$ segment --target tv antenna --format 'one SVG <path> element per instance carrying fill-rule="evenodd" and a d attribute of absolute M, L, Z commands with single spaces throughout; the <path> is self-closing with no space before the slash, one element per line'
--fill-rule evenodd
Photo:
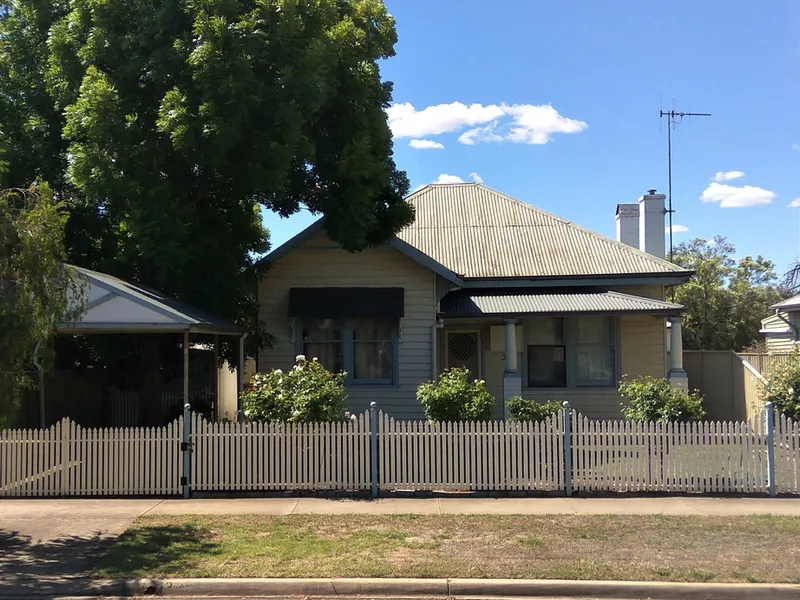
<path fill-rule="evenodd" d="M 682 122 L 684 117 L 691 117 L 695 116 L 710 117 L 710 113 L 681 112 L 675 110 L 673 100 L 673 109 L 668 111 L 660 110 L 660 118 L 667 117 L 668 123 L 668 207 L 667 212 L 669 216 L 669 260 L 673 261 L 673 214 L 674 212 L 672 202 L 672 159 L 671 132 L 676 125 Z"/>

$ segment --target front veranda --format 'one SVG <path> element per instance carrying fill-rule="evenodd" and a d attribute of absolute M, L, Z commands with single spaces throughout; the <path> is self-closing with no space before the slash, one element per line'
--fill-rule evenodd
<path fill-rule="evenodd" d="M 657 300 L 615 292 L 521 293 L 512 291 L 450 292 L 441 302 L 435 354 L 437 372 L 449 367 L 466 367 L 478 378 L 485 380 L 487 388 L 498 400 L 494 417 L 507 419 L 506 400 L 517 395 L 543 400 L 566 401 L 590 418 L 614 419 L 620 417 L 620 397 L 617 390 L 621 378 L 642 376 L 669 377 L 674 384 L 685 386 L 686 378 L 682 368 L 681 306 Z M 669 353 L 674 362 L 667 364 L 666 339 L 669 334 L 673 352 Z M 666 328 L 667 318 L 672 327 Z"/>

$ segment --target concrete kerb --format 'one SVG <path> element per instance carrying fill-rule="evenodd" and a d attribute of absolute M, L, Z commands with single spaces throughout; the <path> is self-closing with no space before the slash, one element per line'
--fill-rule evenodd
<path fill-rule="evenodd" d="M 653 600 L 721 600 L 736 599 L 759 600 L 800 600 L 800 585 L 786 584 L 723 584 L 607 581 L 453 579 L 341 579 L 171 579 L 167 580 L 145 579 L 121 581 L 101 580 L 68 580 L 57 586 L 49 586 L 40 593 L 30 590 L 24 596 L 122 597 L 145 596 L 199 597 L 261 597 L 306 598 L 310 597 L 443 598 L 454 597 L 465 598 L 586 597 L 615 599 L 632 598 L 649 598 Z"/>

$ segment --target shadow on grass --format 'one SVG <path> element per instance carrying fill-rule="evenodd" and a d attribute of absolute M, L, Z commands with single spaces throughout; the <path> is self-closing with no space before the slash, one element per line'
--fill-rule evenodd
<path fill-rule="evenodd" d="M 91 577 L 98 577 L 119 579 L 148 576 L 164 565 L 192 565 L 197 555 L 213 553 L 215 545 L 206 539 L 208 535 L 191 526 L 165 526 L 148 528 L 133 528 L 117 539 L 108 535 L 68 536 L 38 542 L 15 531 L 0 529 L 0 598 L 11 595 L 22 597 L 34 594 L 58 594 L 81 592 L 84 586 L 81 582 Z"/>
<path fill-rule="evenodd" d="M 210 532 L 190 524 L 183 525 L 145 526 L 131 528 L 120 537 L 97 563 L 91 575 L 98 577 L 117 578 L 140 577 L 151 577 L 166 570 L 176 572 L 187 570 L 196 566 L 199 559 L 215 555 L 218 551 L 218 545 L 212 541 Z"/>

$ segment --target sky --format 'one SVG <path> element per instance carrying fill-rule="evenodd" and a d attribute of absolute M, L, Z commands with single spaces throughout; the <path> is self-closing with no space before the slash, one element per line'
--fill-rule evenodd
<path fill-rule="evenodd" d="M 709 113 L 713 116 L 686 118 L 672 129 L 674 242 L 722 235 L 736 247 L 738 256 L 760 254 L 774 261 L 781 275 L 800 255 L 800 1 L 703 0 L 662 2 L 573 0 L 389 0 L 385 3 L 398 24 L 396 56 L 381 63 L 383 77 L 394 82 L 394 99 L 388 113 L 398 167 L 408 172 L 412 190 L 432 182 L 481 181 L 488 186 L 613 238 L 617 203 L 633 202 L 650 188 L 668 192 L 667 121 L 659 117 L 660 109 Z M 305 211 L 284 220 L 272 214 L 264 216 L 275 248 L 316 219 Z"/>

